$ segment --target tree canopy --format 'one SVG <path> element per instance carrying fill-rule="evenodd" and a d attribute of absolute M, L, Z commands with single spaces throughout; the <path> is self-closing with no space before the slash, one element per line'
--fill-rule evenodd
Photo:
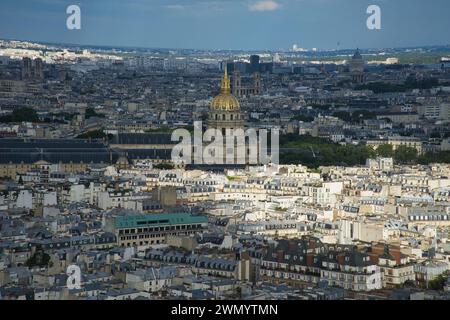
<path fill-rule="evenodd" d="M 6 123 L 17 122 L 24 122 L 22 121 L 31 122 L 38 122 L 39 118 L 36 112 L 33 108 L 27 107 L 20 107 L 22 108 L 17 108 L 13 110 L 12 114 L 0 117 L 0 122 Z"/>

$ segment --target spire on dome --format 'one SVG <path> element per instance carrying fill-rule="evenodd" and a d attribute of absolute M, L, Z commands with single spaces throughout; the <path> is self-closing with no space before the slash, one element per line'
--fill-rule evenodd
<path fill-rule="evenodd" d="M 223 77 L 221 83 L 221 93 L 224 94 L 229 94 L 231 91 L 230 80 L 228 76 L 227 69 L 227 64 L 225 64 L 224 76 Z"/>

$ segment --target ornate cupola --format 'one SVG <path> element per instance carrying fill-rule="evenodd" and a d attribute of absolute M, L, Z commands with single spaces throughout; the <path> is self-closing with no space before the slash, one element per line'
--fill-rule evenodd
<path fill-rule="evenodd" d="M 220 94 L 213 98 L 211 105 L 211 108 L 208 121 L 208 128 L 215 128 L 221 130 L 224 135 L 226 129 L 244 129 L 244 123 L 240 111 L 240 104 L 236 97 L 231 93 L 230 81 L 227 70 L 227 65 L 225 69 L 221 84 Z"/>

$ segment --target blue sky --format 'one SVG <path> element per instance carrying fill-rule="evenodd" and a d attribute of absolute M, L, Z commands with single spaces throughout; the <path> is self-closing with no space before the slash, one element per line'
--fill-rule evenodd
<path fill-rule="evenodd" d="M 294 43 L 306 48 L 335 49 L 340 41 L 340 48 L 374 48 L 450 44 L 450 0 L 444 0 L 174 0 L 1 0 L 0 11 L 0 38 L 97 45 L 153 47 L 173 48 L 274 50 L 291 48 Z M 66 27 L 66 7 L 72 4 L 80 5 L 82 13 L 82 29 L 69 31 Z M 366 26 L 367 8 L 371 4 L 379 5 L 382 13 L 382 30 L 369 31 Z"/>

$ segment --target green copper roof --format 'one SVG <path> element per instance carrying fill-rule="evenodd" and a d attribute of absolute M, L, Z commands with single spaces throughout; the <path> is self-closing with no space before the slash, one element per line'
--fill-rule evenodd
<path fill-rule="evenodd" d="M 156 214 L 134 215 L 120 216 L 116 218 L 115 222 L 115 226 L 117 229 L 126 228 L 133 228 L 153 226 L 157 226 L 174 225 L 206 223 L 208 222 L 208 218 L 205 216 L 194 216 L 188 213 L 175 213 L 173 214 Z"/>

